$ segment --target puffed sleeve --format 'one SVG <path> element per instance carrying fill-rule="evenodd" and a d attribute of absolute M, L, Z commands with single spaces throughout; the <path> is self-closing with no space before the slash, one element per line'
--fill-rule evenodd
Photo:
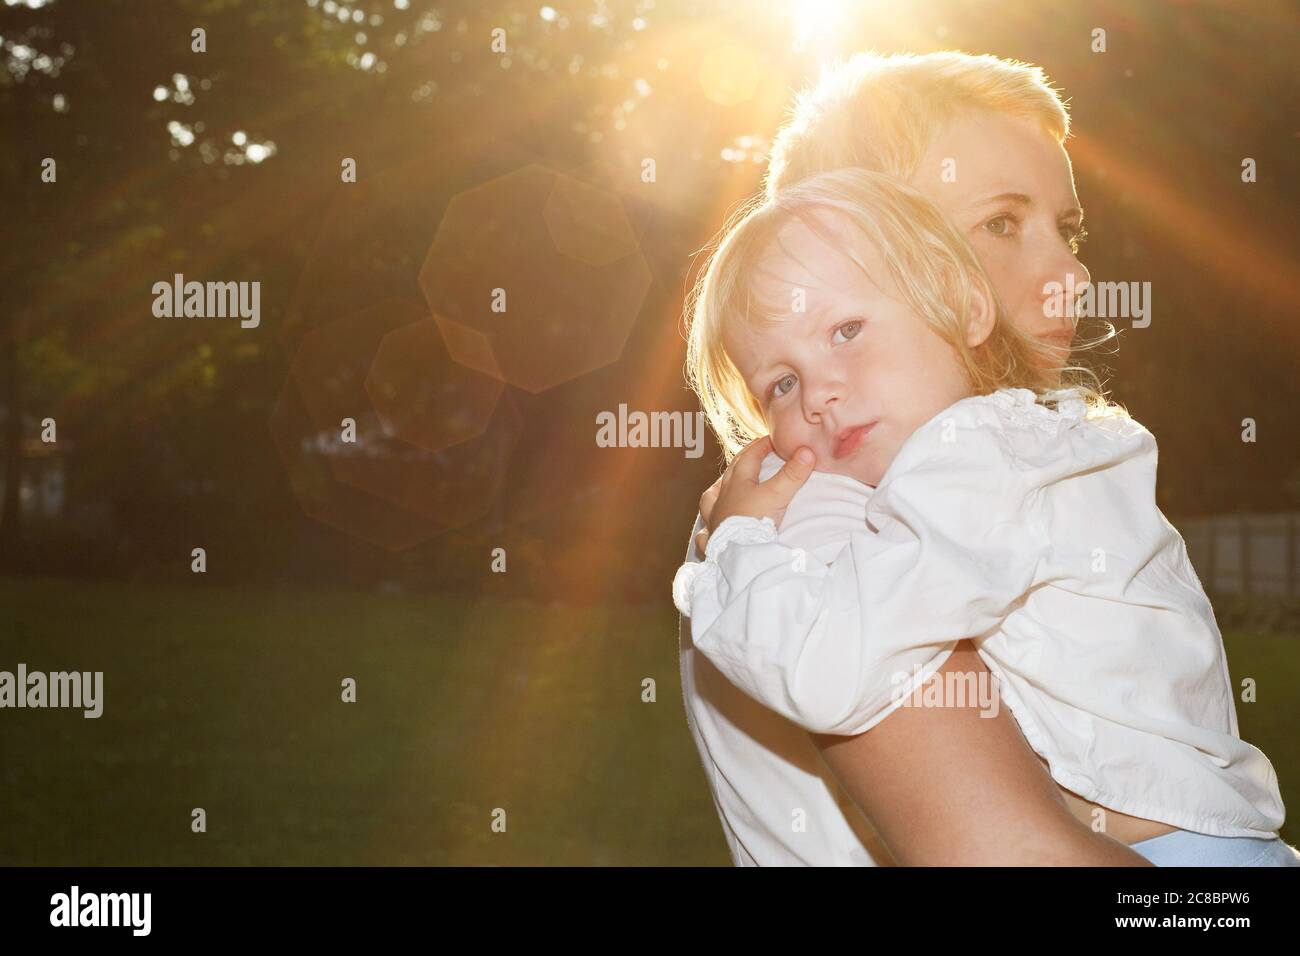
<path fill-rule="evenodd" d="M 868 503 L 866 528 L 852 533 L 832 564 L 778 543 L 771 520 L 734 516 L 721 523 L 706 547 L 706 557 L 688 581 L 674 582 L 690 615 L 694 644 L 735 684 L 756 699 L 812 732 L 857 735 L 882 720 L 947 659 L 958 641 L 992 630 L 1036 582 L 1048 548 L 1031 469 L 1017 455 L 1024 442 L 1008 441 L 1001 419 L 979 403 L 969 403 L 929 422 L 909 438 Z"/>

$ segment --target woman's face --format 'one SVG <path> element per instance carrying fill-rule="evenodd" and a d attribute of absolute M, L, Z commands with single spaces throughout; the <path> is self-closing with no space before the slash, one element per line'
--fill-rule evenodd
<path fill-rule="evenodd" d="M 1043 291 L 1047 283 L 1072 284 L 1080 293 L 1090 274 L 1074 255 L 1084 216 L 1076 195 L 1070 161 L 1063 147 L 1034 120 L 976 109 L 942 126 L 908 182 L 940 208 L 972 244 L 1003 304 L 1008 319 L 1021 330 L 1059 347 L 1063 365 L 1074 333 L 1074 300 Z"/>
<path fill-rule="evenodd" d="M 846 474 L 875 487 L 906 440 L 915 430 L 951 404 L 971 394 L 969 382 L 954 350 L 898 294 L 879 251 L 842 215 L 822 208 L 812 213 L 835 238 L 831 244 L 797 218 L 784 226 L 759 261 L 753 287 L 756 296 L 795 303 L 795 290 L 802 290 L 804 311 L 793 311 L 765 330 L 737 330 L 727 337 L 726 348 L 765 412 L 776 453 L 787 461 L 801 445 L 810 447 L 817 456 L 816 470 Z M 866 266 L 869 277 L 840 250 L 853 248 Z M 973 346 L 987 336 L 987 328 L 967 340 Z"/>

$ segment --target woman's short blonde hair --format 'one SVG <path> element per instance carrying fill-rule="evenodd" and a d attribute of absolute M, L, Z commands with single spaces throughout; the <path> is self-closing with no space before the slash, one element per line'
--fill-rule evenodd
<path fill-rule="evenodd" d="M 1019 61 L 953 51 L 924 54 L 862 52 L 826 65 L 815 83 L 799 93 L 785 123 L 774 139 L 764 187 L 768 198 L 805 177 L 830 169 L 858 166 L 909 180 L 941 126 L 961 112 L 981 109 L 1034 120 L 1058 142 L 1064 143 L 1071 129 L 1067 106 L 1040 67 Z"/>
<path fill-rule="evenodd" d="M 791 312 L 792 295 L 765 301 L 754 293 L 755 269 L 784 225 L 798 219 L 842 251 L 866 273 L 863 257 L 834 236 L 814 212 L 822 211 L 843 217 L 878 250 L 901 297 L 930 328 L 951 345 L 970 382 L 972 394 L 986 394 L 1009 387 L 1027 387 L 1050 402 L 1058 389 L 1074 389 L 1088 403 L 1091 415 L 1111 413 L 1095 374 L 1083 368 L 1060 369 L 1058 352 L 1006 320 L 999 298 L 973 250 L 937 207 L 917 191 L 888 175 L 847 167 L 811 176 L 768 198 L 757 195 L 734 212 L 712 244 L 707 264 L 687 297 L 688 338 L 686 375 L 729 462 L 747 443 L 770 432 L 763 409 L 726 349 L 727 337 L 784 320 Z M 995 311 L 992 333 L 973 350 L 966 343 L 967 324 L 981 300 Z"/>

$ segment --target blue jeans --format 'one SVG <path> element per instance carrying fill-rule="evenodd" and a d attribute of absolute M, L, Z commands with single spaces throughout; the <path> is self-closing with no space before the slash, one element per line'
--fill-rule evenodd
<path fill-rule="evenodd" d="M 1208 835 L 1185 830 L 1177 830 L 1170 833 L 1134 843 L 1130 848 L 1158 866 L 1212 866 L 1216 867 L 1261 866 L 1300 867 L 1300 852 L 1279 838 L 1227 837 Z"/>

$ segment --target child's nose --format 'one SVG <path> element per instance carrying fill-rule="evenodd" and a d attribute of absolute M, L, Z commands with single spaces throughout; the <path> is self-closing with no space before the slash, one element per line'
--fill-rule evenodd
<path fill-rule="evenodd" d="M 813 385 L 805 390 L 806 404 L 806 412 L 811 417 L 817 417 L 833 408 L 842 400 L 842 387 L 839 382 L 829 381 L 823 381 Z"/>

